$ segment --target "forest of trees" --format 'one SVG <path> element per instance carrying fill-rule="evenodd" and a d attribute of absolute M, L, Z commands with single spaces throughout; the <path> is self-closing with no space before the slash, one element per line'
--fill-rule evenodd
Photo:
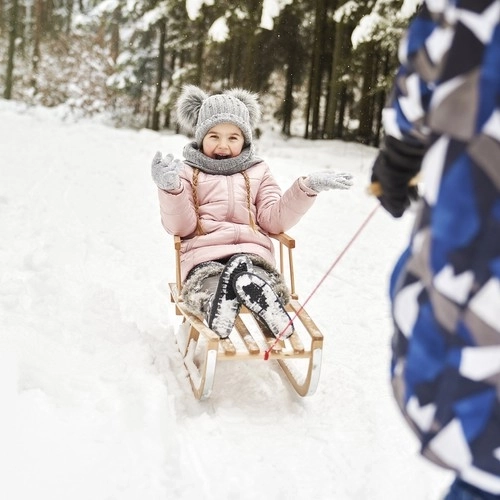
<path fill-rule="evenodd" d="M 244 87 L 260 94 L 265 118 L 279 124 L 284 135 L 299 135 L 311 139 L 345 139 L 377 146 L 381 132 L 381 113 L 397 64 L 397 47 L 403 30 L 417 6 L 419 0 L 241 0 L 228 2 L 195 0 L 0 0 L 0 97 L 49 106 L 64 105 L 82 115 L 106 113 L 117 126 L 145 127 L 157 130 L 175 127 L 174 102 L 183 84 L 195 84 L 210 92 L 231 87 Z"/>

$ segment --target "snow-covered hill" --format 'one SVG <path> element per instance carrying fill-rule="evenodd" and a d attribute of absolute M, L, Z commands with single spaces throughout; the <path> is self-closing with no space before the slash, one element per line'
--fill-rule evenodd
<path fill-rule="evenodd" d="M 380 209 L 306 307 L 325 335 L 324 360 L 319 389 L 310 399 L 296 397 L 271 361 L 219 365 L 213 396 L 202 403 L 194 400 L 173 338 L 177 323 L 166 284 L 175 277 L 172 242 L 160 225 L 156 189 L 150 178 L 150 160 L 157 149 L 180 156 L 187 137 L 172 134 L 113 129 L 94 121 L 71 122 L 55 110 L 32 108 L 0 100 L 0 328 L 0 386 L 2 397 L 0 432 L 2 467 L 0 497 L 4 500 L 254 500 L 437 500 L 450 480 L 450 475 L 419 458 L 417 444 L 395 406 L 389 386 L 390 326 L 387 296 L 388 274 L 410 231 L 411 214 L 396 222 Z M 296 264 L 298 293 L 305 299 L 376 204 L 365 192 L 375 149 L 336 141 L 283 140 L 269 129 L 258 142 L 258 153 L 268 161 L 284 189 L 299 175 L 330 168 L 353 172 L 356 184 L 349 192 L 323 192 L 311 210 L 291 233 L 297 241 Z"/>

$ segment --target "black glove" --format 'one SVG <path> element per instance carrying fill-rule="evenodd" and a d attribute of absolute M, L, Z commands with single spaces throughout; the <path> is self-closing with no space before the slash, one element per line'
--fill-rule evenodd
<path fill-rule="evenodd" d="M 386 136 L 382 147 L 373 165 L 371 178 L 372 190 L 384 208 L 395 218 L 401 217 L 412 201 L 418 199 L 418 187 L 410 182 L 420 171 L 422 159 L 426 149 L 425 145 L 415 144 L 408 144 L 390 136 Z"/>

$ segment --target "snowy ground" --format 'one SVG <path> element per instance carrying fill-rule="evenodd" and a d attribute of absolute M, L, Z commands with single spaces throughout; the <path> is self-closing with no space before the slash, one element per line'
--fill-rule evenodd
<path fill-rule="evenodd" d="M 175 343 L 176 320 L 166 284 L 175 278 L 172 242 L 160 225 L 155 187 L 150 178 L 150 161 L 156 149 L 179 156 L 188 138 L 171 134 L 113 129 L 93 121 L 72 122 L 55 110 L 33 109 L 0 100 L 0 326 L 0 388 L 3 400 L 0 420 L 1 500 L 189 500 L 193 499 L 242 500 L 439 500 L 452 476 L 419 457 L 417 444 L 393 402 L 388 379 L 390 327 L 387 297 L 388 274 L 411 229 L 411 214 L 396 222 L 380 209 L 306 307 L 325 335 L 324 360 L 318 392 L 307 400 L 296 397 L 271 361 L 219 365 L 213 396 L 205 403 L 194 400 Z M 349 192 L 322 192 L 313 208 L 290 233 L 297 240 L 296 265 L 298 293 L 305 299 L 376 204 L 365 192 L 375 149 L 334 141 L 285 140 L 269 131 L 258 142 L 258 153 L 268 161 L 284 189 L 299 175 L 330 168 L 353 172 L 356 184 Z"/>

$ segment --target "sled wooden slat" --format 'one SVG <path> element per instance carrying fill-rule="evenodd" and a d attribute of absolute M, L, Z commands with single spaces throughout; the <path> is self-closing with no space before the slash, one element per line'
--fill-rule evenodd
<path fill-rule="evenodd" d="M 255 316 L 253 318 L 255 322 L 258 326 L 261 333 L 266 343 L 266 351 L 270 349 L 270 352 L 274 354 L 278 354 L 282 352 L 282 351 L 285 346 L 285 342 L 281 339 L 277 341 L 276 338 L 266 325 L 262 322 Z"/>
<path fill-rule="evenodd" d="M 235 347 L 234 345 L 229 338 L 225 338 L 227 339 L 220 339 L 219 343 L 224 352 L 227 356 L 234 356 L 237 352 Z"/>
<path fill-rule="evenodd" d="M 304 352 L 304 346 L 299 336 L 295 333 L 293 333 L 289 338 L 289 340 L 292 346 L 295 353 L 300 353 Z"/>
<path fill-rule="evenodd" d="M 294 322 L 295 331 L 289 338 L 277 341 L 270 331 L 246 308 L 242 307 L 229 338 L 221 339 L 198 317 L 187 311 L 181 297 L 180 251 L 182 240 L 177 236 L 173 237 L 176 256 L 176 283 L 170 283 L 171 299 L 175 304 L 175 313 L 182 316 L 185 327 L 185 344 L 181 351 L 195 397 L 201 400 L 208 398 L 213 391 L 217 361 L 260 360 L 264 362 L 264 354 L 269 350 L 268 359 L 276 361 L 294 389 L 301 396 L 308 396 L 314 393 L 318 385 L 322 358 L 323 335 L 298 301 L 295 285 L 292 251 L 295 247 L 295 240 L 284 233 L 277 235 L 271 235 L 279 244 L 279 270 L 285 277 L 290 290 L 292 299 L 287 305 L 287 309 Z M 288 261 L 288 267 L 283 263 Z"/>
<path fill-rule="evenodd" d="M 319 329 L 305 310 L 297 300 L 292 300 L 288 305 L 288 309 L 292 311 L 301 321 L 307 329 L 313 340 L 317 340 L 319 342 L 323 340 L 323 336 Z"/>
<path fill-rule="evenodd" d="M 239 315 L 236 319 L 235 324 L 236 329 L 240 336 L 242 340 L 250 355 L 258 355 L 261 351 L 257 343 L 253 337 L 243 321 Z"/>
<path fill-rule="evenodd" d="M 285 346 L 284 340 L 280 340 L 276 341 L 276 338 L 273 336 L 265 335 L 265 337 L 267 344 L 267 350 L 271 349 L 270 350 L 270 354 L 278 355 L 282 353 Z"/>

